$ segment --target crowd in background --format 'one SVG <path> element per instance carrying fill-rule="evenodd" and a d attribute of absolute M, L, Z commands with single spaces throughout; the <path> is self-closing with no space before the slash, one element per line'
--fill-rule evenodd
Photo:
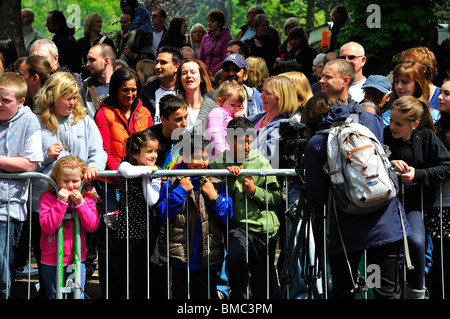
<path fill-rule="evenodd" d="M 153 297 L 182 299 L 189 293 L 194 298 L 281 298 L 276 266 L 280 273 L 292 220 L 286 216 L 286 200 L 291 208 L 304 195 L 316 210 L 327 203 L 329 176 L 322 169 L 326 159 L 326 135 L 316 133 L 354 114 L 383 143 L 391 148 L 390 158 L 404 188 L 405 201 L 396 200 L 373 214 L 359 217 L 330 213 L 329 247 L 332 298 L 355 298 L 351 278 L 357 274 L 362 251 L 368 251 L 369 261 L 381 266 L 381 287 L 373 288 L 375 298 L 442 298 L 440 258 L 448 259 L 450 144 L 450 37 L 434 48 L 419 46 L 392 54 L 392 71 L 388 74 L 365 74 L 366 52 L 359 42 L 339 42 L 340 28 L 352 22 L 345 7 L 333 8 L 329 42 L 317 49 L 308 45 L 308 34 L 294 16 L 285 21 L 283 36 L 270 24 L 270 18 L 259 5 L 249 6 L 246 23 L 234 36 L 225 25 L 226 17 L 220 10 L 209 11 L 207 27 L 177 16 L 166 23 L 166 13 L 161 7 L 150 12 L 137 1 L 121 0 L 120 29 L 111 38 L 102 33 L 102 15 L 93 12 L 85 18 L 83 37 L 77 40 L 62 11 L 54 10 L 47 13 L 46 28 L 55 36 L 46 40 L 33 28 L 34 16 L 32 9 L 22 9 L 22 27 L 27 56 L 19 57 L 12 39 L 6 36 L 0 37 L 0 112 L 7 110 L 0 118 L 0 154 L 0 170 L 8 172 L 35 171 L 51 176 L 60 189 L 56 190 L 43 180 L 31 180 L 32 196 L 28 197 L 28 184 L 20 184 L 24 191 L 11 194 L 16 200 L 10 220 L 8 199 L 2 195 L 0 207 L 1 242 L 10 233 L 5 225 L 12 225 L 15 233 L 9 239 L 9 266 L 2 269 L 0 296 L 13 298 L 14 277 L 31 273 L 38 275 L 41 286 L 38 296 L 55 299 L 55 233 L 68 210 L 79 212 L 82 229 L 82 288 L 98 267 L 103 297 L 125 298 L 128 273 L 132 298 L 146 298 L 148 281 L 143 266 L 150 260 L 150 290 Z M 280 151 L 281 125 L 290 121 L 305 124 L 308 140 L 304 155 L 305 180 L 289 176 L 287 191 L 282 178 L 240 175 L 241 169 L 294 168 L 291 159 Z M 234 175 L 226 181 L 218 177 L 184 177 L 150 178 L 144 175 L 163 169 L 202 169 L 226 168 Z M 306 298 L 310 292 L 299 265 L 290 281 L 289 298 Z M 399 280 L 399 267 L 406 232 L 414 269 L 409 271 L 403 288 Z M 73 225 L 66 221 L 64 267 L 73 263 Z M 182 151 L 175 149 L 186 136 L 201 136 L 208 144 L 185 143 Z M 30 227 L 33 253 L 39 268 L 34 270 L 28 262 L 28 231 Z M 98 175 L 104 170 L 119 171 L 124 177 L 105 178 Z M 104 215 L 116 215 L 115 227 L 105 222 Z M 343 236 L 349 256 L 343 251 L 339 235 Z M 229 134 L 240 129 L 246 132 L 242 137 Z M 280 258 L 275 266 L 276 247 L 281 249 Z M 6 158 L 27 160 L 14 165 Z M 442 216 L 444 233 L 440 233 L 438 221 Z M 228 282 L 229 289 L 219 290 L 223 281 Z M 83 178 L 88 186 L 77 190 Z M 226 236 L 223 225 L 228 223 L 231 227 Z M 171 291 L 167 290 L 167 277 L 171 279 Z M 7 263 L 5 248 L 2 265 Z M 186 269 L 190 270 L 191 277 L 186 279 Z M 246 256 L 245 239 L 250 248 Z M 29 118 L 26 131 L 23 120 Z M 441 238 L 445 239 L 441 256 Z M 10 145 L 20 131 L 20 138 Z"/>

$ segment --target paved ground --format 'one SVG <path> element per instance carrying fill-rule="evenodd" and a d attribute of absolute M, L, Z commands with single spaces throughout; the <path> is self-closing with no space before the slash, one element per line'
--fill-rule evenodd
<path fill-rule="evenodd" d="M 28 276 L 24 277 L 16 277 L 17 291 L 17 299 L 36 299 L 37 289 L 36 285 L 38 284 L 38 276 L 31 276 L 30 281 L 28 281 Z M 101 299 L 101 293 L 98 276 L 96 271 L 93 276 L 86 283 L 86 292 L 85 290 L 86 299 Z M 37 269 L 37 264 L 34 261 L 30 264 Z"/>

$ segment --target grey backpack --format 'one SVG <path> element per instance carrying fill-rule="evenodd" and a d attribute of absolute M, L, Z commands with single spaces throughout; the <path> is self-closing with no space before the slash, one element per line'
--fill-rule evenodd
<path fill-rule="evenodd" d="M 328 133 L 327 150 L 327 163 L 324 167 L 331 179 L 331 188 L 337 207 L 350 214 L 365 214 L 377 211 L 386 206 L 397 194 L 397 178 L 389 160 L 387 150 L 367 127 L 357 122 L 357 114 L 353 114 L 346 121 L 336 122 L 327 130 L 320 133 Z"/>

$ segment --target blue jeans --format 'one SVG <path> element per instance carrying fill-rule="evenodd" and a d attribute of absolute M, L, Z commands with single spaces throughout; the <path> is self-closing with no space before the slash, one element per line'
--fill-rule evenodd
<path fill-rule="evenodd" d="M 56 266 L 41 264 L 41 270 L 46 293 L 49 299 L 56 299 Z M 84 299 L 85 284 L 86 274 L 85 261 L 81 262 L 81 267 L 80 271 L 81 275 L 80 283 L 81 287 L 81 291 L 80 298 Z M 68 266 L 63 266 L 63 282 L 64 282 L 63 286 L 66 286 L 66 282 L 69 277 L 73 272 L 68 272 Z M 73 278 L 73 282 L 75 285 L 75 278 Z M 73 297 L 73 292 L 69 296 Z"/>
<path fill-rule="evenodd" d="M 406 279 L 408 287 L 415 289 L 424 289 L 425 264 L 426 264 L 425 258 L 426 238 L 424 222 L 420 211 L 411 211 L 406 214 L 408 222 L 410 225 L 412 230 L 412 234 L 408 238 L 408 242 L 410 253 L 411 259 L 414 269 L 407 272 Z"/>
<path fill-rule="evenodd" d="M 9 243 L 7 243 L 8 227 L 8 222 L 0 222 L 0 299 L 11 298 L 12 292 L 12 286 L 14 279 L 13 272 L 15 268 L 14 265 L 14 254 L 17 249 L 18 244 L 18 240 L 22 229 L 22 223 L 14 220 L 9 222 Z"/>

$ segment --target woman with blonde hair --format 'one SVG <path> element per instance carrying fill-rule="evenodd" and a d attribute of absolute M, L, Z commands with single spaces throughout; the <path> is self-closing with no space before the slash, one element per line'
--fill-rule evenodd
<path fill-rule="evenodd" d="M 279 154 L 278 145 L 280 137 L 279 128 L 281 122 L 288 120 L 298 107 L 298 98 L 294 83 L 287 77 L 279 75 L 269 77 L 264 81 L 263 88 L 261 95 L 263 112 L 250 116 L 249 119 L 254 125 L 257 132 L 257 136 L 253 146 L 259 149 L 262 154 L 271 162 L 273 168 L 278 168 L 279 160 L 278 156 Z"/>
<path fill-rule="evenodd" d="M 296 91 L 298 99 L 298 108 L 293 116 L 297 114 L 301 114 L 306 103 L 313 95 L 308 79 L 302 72 L 290 71 L 291 72 L 286 72 L 279 75 L 285 76 L 292 80 L 295 86 Z"/>
<path fill-rule="evenodd" d="M 107 158 L 106 153 L 103 149 L 102 137 L 93 119 L 88 116 L 79 92 L 79 87 L 73 75 L 68 72 L 56 72 L 48 79 L 38 93 L 36 98 L 34 111 L 41 123 L 42 139 L 42 147 L 44 155 L 44 161 L 40 163 L 36 171 L 50 176 L 54 164 L 62 157 L 71 155 L 80 157 L 88 166 L 84 173 L 84 180 L 89 184 L 98 177 L 99 171 L 104 170 Z M 33 219 L 38 220 L 39 212 L 39 197 L 46 191 L 47 183 L 44 179 L 32 179 L 32 208 Z M 32 242 L 33 250 L 39 265 L 40 255 L 39 240 Z M 40 235 L 32 238 L 40 238 Z"/>
<path fill-rule="evenodd" d="M 90 71 L 84 67 L 87 62 L 87 56 L 91 47 L 97 44 L 105 43 L 111 46 L 115 50 L 114 44 L 113 40 L 106 36 L 101 33 L 103 19 L 101 15 L 97 13 L 90 13 L 86 18 L 84 24 L 83 35 L 84 36 L 77 41 L 77 47 L 79 56 L 79 60 L 83 68 L 81 73 L 83 80 L 90 76 Z"/>
<path fill-rule="evenodd" d="M 269 77 L 269 73 L 266 62 L 263 58 L 251 56 L 245 59 L 248 65 L 248 77 L 247 82 L 249 86 L 255 88 L 260 92 L 262 91 L 262 87 L 264 80 Z"/>
<path fill-rule="evenodd" d="M 201 43 L 202 39 L 207 33 L 207 29 L 200 23 L 196 23 L 191 27 L 190 32 L 190 41 L 191 47 L 194 51 L 195 55 L 195 58 L 198 58 L 200 53 Z"/>

